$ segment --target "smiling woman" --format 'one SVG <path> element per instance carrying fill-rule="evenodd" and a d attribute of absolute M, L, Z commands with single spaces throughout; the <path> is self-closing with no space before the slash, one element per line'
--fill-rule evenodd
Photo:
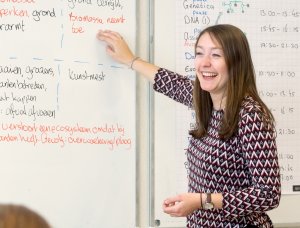
<path fill-rule="evenodd" d="M 111 57 L 121 63 L 130 65 L 132 69 L 145 76 L 154 84 L 154 90 L 174 100 L 194 109 L 196 122 L 190 133 L 190 142 L 187 150 L 188 192 L 169 197 L 163 201 L 163 211 L 173 217 L 187 217 L 187 227 L 272 227 L 272 222 L 266 212 L 278 206 L 281 194 L 279 168 L 274 123 L 274 119 L 268 108 L 260 98 L 256 87 L 254 70 L 248 42 L 243 32 L 235 26 L 222 24 L 212 26 L 202 30 L 196 41 L 194 62 L 196 77 L 195 81 L 135 57 L 119 33 L 111 31 L 102 31 L 98 32 L 98 38 L 108 45 L 107 52 Z M 192 56 L 185 54 L 186 58 Z"/>

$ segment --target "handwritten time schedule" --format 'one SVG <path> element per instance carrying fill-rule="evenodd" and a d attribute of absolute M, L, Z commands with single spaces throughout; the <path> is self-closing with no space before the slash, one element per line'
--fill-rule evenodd
<path fill-rule="evenodd" d="M 224 24 L 228 23 L 240 27 L 245 33 L 250 43 L 254 63 L 259 94 L 269 107 L 274 115 L 276 120 L 278 151 L 280 162 L 283 192 L 291 194 L 298 193 L 293 191 L 293 186 L 300 184 L 300 157 L 298 152 L 299 144 L 299 131 L 300 127 L 298 119 L 299 113 L 299 94 L 298 89 L 300 70 L 298 62 L 300 55 L 300 44 L 299 40 L 300 28 L 300 11 L 299 4 L 294 0 L 284 2 L 264 1 L 238 1 L 226 0 L 222 1 L 200 0 L 177 0 L 176 27 L 176 67 L 177 71 L 188 77 L 195 78 L 195 70 L 193 66 L 194 54 L 194 46 L 197 36 L 201 30 L 207 26 L 215 24 Z M 181 107 L 177 107 L 177 120 L 176 124 L 187 130 L 192 127 L 195 120 L 193 111 L 186 111 Z M 184 135 L 186 142 L 178 145 L 178 150 L 183 151 L 187 146 L 188 136 Z M 188 112 L 188 123 L 179 119 L 183 112 Z"/>

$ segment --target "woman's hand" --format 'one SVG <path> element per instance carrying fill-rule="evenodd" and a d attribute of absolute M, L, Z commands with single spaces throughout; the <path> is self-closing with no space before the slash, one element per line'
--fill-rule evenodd
<path fill-rule="evenodd" d="M 130 66 L 130 65 L 132 61 L 135 57 L 133 53 L 131 51 L 127 44 L 120 34 L 116 32 L 108 30 L 99 30 L 97 34 L 97 38 L 102 41 L 104 41 L 107 45 L 106 51 L 112 58 L 120 63 Z"/>
<path fill-rule="evenodd" d="M 103 30 L 105 31 L 100 30 L 97 34 L 97 38 L 101 41 L 106 42 L 107 46 L 106 50 L 109 56 L 110 56 L 116 61 L 122 64 L 126 65 L 133 70 L 144 76 L 152 83 L 154 83 L 154 80 L 155 76 L 159 69 L 159 67 L 153 64 L 143 60 L 142 59 L 135 56 L 130 49 L 127 44 L 119 33 L 113 31 L 107 30 Z"/>
<path fill-rule="evenodd" d="M 190 214 L 194 211 L 201 208 L 200 201 L 200 193 L 184 193 L 173 197 L 168 198 L 164 201 L 163 206 L 163 211 L 168 214 L 174 217 L 184 217 Z"/>

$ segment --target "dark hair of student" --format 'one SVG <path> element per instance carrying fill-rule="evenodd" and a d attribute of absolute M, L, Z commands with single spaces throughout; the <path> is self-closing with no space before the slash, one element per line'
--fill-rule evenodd
<path fill-rule="evenodd" d="M 227 66 L 229 75 L 229 79 L 226 93 L 226 107 L 224 111 L 224 118 L 219 132 L 220 138 L 227 139 L 236 133 L 238 128 L 239 112 L 242 101 L 248 94 L 261 105 L 263 122 L 268 126 L 274 126 L 274 119 L 272 114 L 261 99 L 258 94 L 255 77 L 255 73 L 250 51 L 249 44 L 245 35 L 240 29 L 232 25 L 224 24 L 217 25 L 211 26 L 203 30 L 199 35 L 196 42 L 195 49 L 200 38 L 203 34 L 208 33 L 214 41 L 221 45 Z M 213 108 L 212 101 L 209 92 L 205 91 L 201 89 L 199 80 L 196 76 L 193 95 L 194 103 L 194 107 L 196 115 L 196 129 L 191 130 L 190 134 L 196 138 L 200 138 L 206 135 L 209 122 Z"/>

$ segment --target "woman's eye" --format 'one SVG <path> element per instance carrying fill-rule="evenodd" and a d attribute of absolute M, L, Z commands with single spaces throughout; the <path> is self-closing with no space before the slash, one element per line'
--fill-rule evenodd
<path fill-rule="evenodd" d="M 203 55 L 203 53 L 201 52 L 196 52 L 196 55 Z"/>
<path fill-rule="evenodd" d="M 212 54 L 213 57 L 221 57 L 221 55 L 219 54 Z"/>

